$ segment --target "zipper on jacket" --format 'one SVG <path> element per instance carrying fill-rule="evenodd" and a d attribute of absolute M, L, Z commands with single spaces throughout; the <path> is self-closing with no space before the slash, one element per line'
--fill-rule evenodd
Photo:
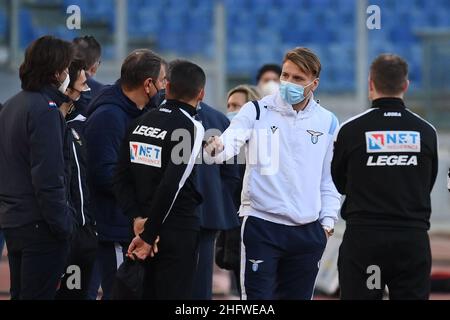
<path fill-rule="evenodd" d="M 85 226 L 86 222 L 84 212 L 84 198 L 82 186 L 81 177 L 80 167 L 79 165 L 78 158 L 75 146 L 73 142 L 72 143 L 73 150 L 74 152 L 74 156 L 77 168 L 77 172 L 78 180 L 80 195 L 81 208 L 82 222 L 82 226 Z"/>

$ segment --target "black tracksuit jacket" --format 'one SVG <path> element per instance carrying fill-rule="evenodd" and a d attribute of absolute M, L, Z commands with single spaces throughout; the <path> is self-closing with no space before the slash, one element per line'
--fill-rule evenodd
<path fill-rule="evenodd" d="M 56 102 L 49 98 L 48 93 L 60 95 L 55 87 L 50 86 L 42 88 L 41 92 L 22 91 L 7 101 L 0 113 L 0 224 L 2 228 L 16 228 L 44 220 L 49 226 L 52 232 L 59 238 L 66 239 L 70 237 L 74 228 L 73 211 L 69 203 L 67 158 L 68 154 L 67 145 L 66 125 Z"/>
<path fill-rule="evenodd" d="M 193 118 L 196 113 L 196 109 L 188 104 L 173 100 L 168 100 L 166 104 L 150 111 L 138 119 L 131 125 L 129 133 L 123 143 L 114 181 L 114 191 L 119 204 L 129 217 L 149 217 L 141 236 L 147 243 L 152 244 L 160 232 L 163 224 L 174 227 L 194 230 L 199 229 L 199 218 L 195 208 L 201 203 L 202 199 L 195 186 L 193 169 L 197 157 L 202 148 L 202 142 L 204 134 L 203 126 Z"/>
<path fill-rule="evenodd" d="M 358 116 L 351 119 L 342 125 L 336 138 L 332 170 L 333 180 L 339 192 L 347 196 L 341 211 L 342 217 L 347 221 L 347 225 L 368 226 L 382 226 L 423 229 L 428 230 L 430 225 L 431 206 L 430 193 L 435 182 L 438 170 L 438 154 L 437 133 L 433 126 L 406 108 L 402 99 L 384 98 L 373 101 L 373 108 Z"/>

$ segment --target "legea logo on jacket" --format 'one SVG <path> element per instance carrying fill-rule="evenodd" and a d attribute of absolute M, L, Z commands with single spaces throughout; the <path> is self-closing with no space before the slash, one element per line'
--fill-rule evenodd
<path fill-rule="evenodd" d="M 365 132 L 366 139 L 367 151 L 369 153 L 381 153 L 404 152 L 420 152 L 421 146 L 420 132 L 410 131 L 374 131 L 370 132 Z"/>
<path fill-rule="evenodd" d="M 161 168 L 161 158 L 162 148 L 154 145 L 137 142 L 130 142 L 130 161 L 133 163 Z"/>

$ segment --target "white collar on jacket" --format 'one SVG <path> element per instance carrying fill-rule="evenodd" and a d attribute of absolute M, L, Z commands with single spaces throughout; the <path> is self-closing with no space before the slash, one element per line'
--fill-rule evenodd
<path fill-rule="evenodd" d="M 268 109 L 279 112 L 283 115 L 290 116 L 299 116 L 303 118 L 306 118 L 312 115 L 313 111 L 316 110 L 318 105 L 314 98 L 314 94 L 312 94 L 307 105 L 304 110 L 299 111 L 298 113 L 294 110 L 292 106 L 283 100 L 279 92 L 278 92 L 273 95 L 269 96 L 262 99 L 262 103 L 266 104 Z"/>

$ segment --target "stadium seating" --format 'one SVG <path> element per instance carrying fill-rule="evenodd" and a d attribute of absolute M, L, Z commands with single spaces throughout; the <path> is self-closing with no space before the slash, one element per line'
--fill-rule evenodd
<path fill-rule="evenodd" d="M 7 13 L 2 10 L 0 10 L 0 43 L 4 42 L 6 38 L 8 30 L 7 25 L 8 22 L 6 14 Z"/>
<path fill-rule="evenodd" d="M 323 62 L 322 89 L 331 92 L 349 91 L 355 88 L 355 43 L 356 39 L 355 18 L 355 0 L 221 0 L 225 4 L 227 15 L 227 66 L 229 75 L 253 75 L 262 64 L 272 62 L 279 62 L 287 49 L 298 45 L 311 47 L 321 55 Z M 215 1 L 189 0 L 128 0 L 128 31 L 130 39 L 153 39 L 156 51 L 184 56 L 200 55 L 209 58 L 214 57 L 213 13 Z M 374 0 L 370 3 L 381 6 L 382 30 L 369 30 L 369 45 L 370 59 L 383 52 L 391 52 L 402 54 L 409 61 L 414 89 L 419 89 L 421 84 L 421 50 L 416 31 L 421 28 L 439 28 L 450 27 L 448 16 L 450 9 L 450 1 L 446 0 Z M 73 4 L 80 5 L 83 21 L 103 21 L 112 35 L 115 22 L 114 17 L 115 13 L 114 0 L 54 0 L 45 2 L 61 3 L 61 9 Z M 41 25 L 35 26 L 29 10 L 25 8 L 20 11 L 21 34 L 21 46 L 25 47 L 30 41 L 40 35 L 49 32 L 65 38 L 73 37 L 74 33 L 62 28 L 47 28 Z M 0 13 L 0 40 L 7 31 L 6 17 L 5 13 Z M 106 55 L 112 55 L 114 50 L 106 50 Z"/>

